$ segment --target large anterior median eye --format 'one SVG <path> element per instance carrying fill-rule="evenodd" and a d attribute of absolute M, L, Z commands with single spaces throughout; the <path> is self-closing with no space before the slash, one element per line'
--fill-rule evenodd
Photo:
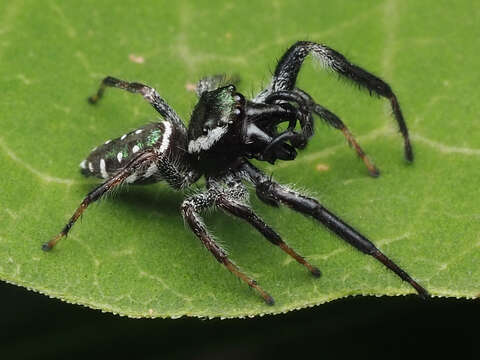
<path fill-rule="evenodd" d="M 235 101 L 235 107 L 233 110 L 233 112 L 237 118 L 239 118 L 243 116 L 243 108 L 245 104 L 245 99 L 242 94 L 237 93 L 233 96 L 233 100 Z"/>
<path fill-rule="evenodd" d="M 241 108 L 235 108 L 234 110 L 234 114 L 238 117 L 240 117 L 242 115 L 242 111 Z"/>

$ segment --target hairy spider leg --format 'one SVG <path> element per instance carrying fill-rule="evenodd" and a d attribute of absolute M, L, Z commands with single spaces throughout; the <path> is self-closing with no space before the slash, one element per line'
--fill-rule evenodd
<path fill-rule="evenodd" d="M 188 198 L 182 203 L 181 210 L 183 217 L 196 236 L 200 239 L 203 244 L 213 255 L 217 260 L 219 262 L 225 266 L 229 271 L 256 291 L 264 300 L 269 305 L 274 305 L 274 299 L 264 290 L 258 285 L 256 281 L 241 271 L 228 257 L 227 253 L 214 239 L 209 233 L 199 213 L 215 205 L 218 195 L 215 190 L 207 190 L 206 192 L 194 195 Z"/>
<path fill-rule="evenodd" d="M 67 236 L 72 227 L 89 205 L 99 199 L 108 192 L 125 182 L 126 179 L 128 182 L 128 177 L 134 174 L 141 168 L 147 168 L 158 155 L 153 152 L 145 151 L 134 158 L 114 175 L 88 193 L 60 233 L 48 242 L 44 243 L 41 248 L 45 251 L 49 251 L 63 238 Z"/>
<path fill-rule="evenodd" d="M 97 103 L 100 98 L 102 98 L 106 87 L 112 87 L 122 89 L 134 93 L 138 93 L 142 95 L 146 101 L 148 101 L 155 109 L 159 113 L 167 120 L 171 121 L 174 126 L 186 133 L 186 129 L 185 125 L 174 109 L 170 107 L 154 88 L 143 84 L 134 82 L 131 83 L 109 76 L 104 78 L 96 94 L 88 98 L 88 101 L 92 104 Z"/>
<path fill-rule="evenodd" d="M 254 166 L 246 161 L 242 169 L 248 174 L 250 180 L 256 186 L 256 190 L 261 200 L 268 199 L 267 204 L 283 203 L 294 210 L 314 218 L 330 230 L 347 242 L 362 252 L 372 256 L 379 261 L 396 274 L 403 280 L 409 283 L 418 293 L 423 298 L 429 297 L 429 293 L 402 269 L 384 254 L 369 240 L 328 210 L 321 205 L 318 201 L 279 184 L 275 182 Z"/>
<path fill-rule="evenodd" d="M 282 250 L 297 261 L 299 263 L 305 266 L 311 273 L 314 277 L 320 277 L 321 273 L 319 269 L 311 264 L 302 256 L 284 242 L 279 235 L 258 216 L 255 213 L 251 208 L 246 205 L 225 197 L 220 197 L 217 202 L 217 204 L 220 208 L 229 213 L 244 220 L 255 228 L 269 241 L 274 245 L 278 246 Z"/>
<path fill-rule="evenodd" d="M 288 49 L 278 62 L 273 76 L 272 83 L 269 88 L 264 90 L 257 96 L 256 101 L 261 101 L 272 92 L 283 90 L 294 90 L 297 77 L 304 60 L 310 53 L 319 59 L 324 66 L 351 80 L 361 87 L 365 88 L 370 92 L 386 98 L 390 101 L 392 110 L 404 140 L 404 148 L 405 156 L 408 161 L 413 161 L 413 153 L 408 131 L 397 97 L 386 82 L 358 66 L 351 63 L 340 53 L 324 45 L 308 41 L 298 41 Z"/>
<path fill-rule="evenodd" d="M 297 88 L 291 90 L 281 90 L 273 93 L 268 96 L 265 101 L 270 103 L 279 100 L 295 102 L 300 106 L 306 107 L 311 112 L 316 114 L 329 125 L 342 132 L 350 146 L 354 148 L 357 154 L 363 161 L 369 172 L 372 177 L 378 177 L 380 173 L 377 167 L 372 162 L 357 142 L 353 135 L 339 117 L 313 100 L 310 95 L 299 89 Z M 303 134 L 308 137 L 313 136 L 313 122 L 310 124 L 306 124 L 306 129 Z"/>
<path fill-rule="evenodd" d="M 369 158 L 361 147 L 358 143 L 353 135 L 349 130 L 344 124 L 339 117 L 327 109 L 318 104 L 314 104 L 314 108 L 313 111 L 321 117 L 328 124 L 337 129 L 341 131 L 346 139 L 350 146 L 354 148 L 359 158 L 361 158 L 367 168 L 369 174 L 373 177 L 378 177 L 380 173 L 379 169 L 375 165 Z"/>

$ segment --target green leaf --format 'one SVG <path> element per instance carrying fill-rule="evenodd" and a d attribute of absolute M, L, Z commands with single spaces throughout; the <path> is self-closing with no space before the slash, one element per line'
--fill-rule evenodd
<path fill-rule="evenodd" d="M 480 140 L 478 89 L 479 7 L 468 1 L 446 2 L 390 1 L 220 2 L 13 1 L 0 3 L 1 115 L 0 152 L 0 278 L 70 302 L 134 317 L 176 317 L 184 315 L 208 317 L 238 317 L 289 311 L 356 294 L 397 295 L 412 293 L 412 289 L 372 258 L 363 255 L 313 221 L 286 209 L 272 209 L 252 198 L 252 205 L 291 245 L 321 269 L 324 276 L 317 280 L 247 225 L 217 212 L 208 215 L 205 220 L 235 261 L 275 297 L 276 305 L 270 308 L 219 264 L 185 227 L 178 210 L 184 196 L 161 184 L 126 189 L 89 208 L 68 237 L 49 253 L 43 253 L 39 247 L 61 229 L 95 181 L 81 177 L 77 166 L 92 147 L 155 119 L 158 115 L 138 96 L 112 89 L 98 106 L 89 106 L 86 101 L 106 74 L 155 86 L 184 119 L 188 119 L 196 99 L 186 88 L 206 74 L 224 73 L 237 74 L 243 79 L 239 90 L 250 95 L 267 83 L 276 60 L 294 41 L 304 39 L 326 43 L 358 64 L 388 81 L 398 96 L 412 134 L 416 160 L 411 166 L 403 160 L 402 142 L 385 100 L 375 99 L 306 60 L 297 85 L 341 117 L 382 172 L 378 180 L 369 177 L 364 166 L 349 149 L 341 133 L 317 121 L 315 137 L 295 161 L 262 167 L 280 182 L 291 183 L 314 194 L 326 206 L 371 239 L 435 296 L 476 297 L 480 292 L 480 232 L 478 203 Z"/>

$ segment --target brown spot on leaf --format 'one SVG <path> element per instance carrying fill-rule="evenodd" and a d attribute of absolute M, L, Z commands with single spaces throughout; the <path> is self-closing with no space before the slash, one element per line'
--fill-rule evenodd
<path fill-rule="evenodd" d="M 320 163 L 316 165 L 315 169 L 320 172 L 328 171 L 329 170 L 329 166 L 326 164 Z"/>
<path fill-rule="evenodd" d="M 196 85 L 192 83 L 186 83 L 185 87 L 187 91 L 191 91 L 192 92 L 196 90 Z"/>
<path fill-rule="evenodd" d="M 143 64 L 145 61 L 144 57 L 138 55 L 132 54 L 129 55 L 129 60 L 135 63 L 139 64 Z"/>

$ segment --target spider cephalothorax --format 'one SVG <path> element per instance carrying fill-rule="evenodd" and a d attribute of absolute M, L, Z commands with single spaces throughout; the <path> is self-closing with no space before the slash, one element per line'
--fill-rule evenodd
<path fill-rule="evenodd" d="M 242 121 L 244 117 L 244 109 L 245 101 L 244 97 L 236 92 L 235 86 L 229 85 L 211 91 L 207 91 L 203 93 L 193 111 L 190 124 L 188 130 L 188 152 L 191 154 L 199 154 L 205 151 L 209 151 L 218 147 L 235 146 L 239 146 L 243 144 L 244 132 Z"/>
<path fill-rule="evenodd" d="M 75 222 L 89 205 L 123 183 L 132 184 L 150 183 L 164 180 L 176 190 L 188 187 L 204 176 L 206 180 L 206 191 L 191 196 L 182 203 L 181 212 L 187 224 L 217 260 L 235 275 L 257 291 L 269 305 L 274 303 L 273 298 L 231 261 L 227 252 L 211 237 L 199 214 L 211 207 L 216 207 L 251 224 L 268 240 L 308 269 L 317 278 L 321 272 L 285 243 L 278 234 L 259 217 L 248 205 L 248 191 L 245 184 L 253 185 L 260 200 L 272 206 L 286 205 L 294 210 L 314 218 L 357 249 L 375 258 L 407 282 L 423 297 L 429 296 L 427 291 L 380 251 L 373 243 L 324 207 L 316 200 L 278 183 L 251 164 L 250 159 L 275 163 L 277 159 L 289 161 L 296 159 L 297 151 L 305 147 L 314 132 L 314 116 L 318 116 L 328 124 L 341 131 L 363 161 L 372 176 L 379 176 L 379 171 L 370 161 L 347 128 L 337 116 L 314 101 L 310 95 L 296 87 L 297 76 L 304 59 L 310 53 L 321 60 L 324 65 L 370 91 L 389 100 L 405 144 L 405 155 L 408 161 L 414 160 L 407 128 L 396 97 L 389 86 L 384 81 L 359 67 L 350 63 L 339 53 L 323 45 L 305 41 L 300 41 L 291 46 L 278 62 L 271 84 L 251 100 L 246 100 L 227 79 L 219 75 L 203 78 L 195 88 L 200 98 L 193 111 L 188 129 L 177 114 L 153 88 L 139 83 L 131 83 L 110 77 L 104 79 L 97 93 L 88 100 L 94 104 L 101 98 L 106 87 L 114 87 L 141 94 L 163 117 L 162 121 L 149 124 L 105 143 L 93 151 L 80 165 L 83 174 L 103 178 L 104 182 L 88 194 L 60 233 L 42 247 L 49 251 L 62 238 L 66 236 Z M 288 121 L 288 127 L 280 133 L 279 124 Z"/>
<path fill-rule="evenodd" d="M 236 87 L 232 84 L 201 93 L 200 98 L 193 111 L 188 129 L 187 149 L 197 170 L 207 175 L 214 175 L 219 171 L 227 169 L 240 158 L 245 157 L 263 160 L 266 153 L 270 154 L 269 161 L 273 163 L 278 158 L 285 160 L 293 160 L 296 155 L 294 148 L 286 143 L 286 140 L 303 139 L 303 135 L 291 131 L 295 126 L 297 118 L 303 116 L 296 108 L 288 104 L 278 105 L 274 104 L 264 105 L 244 100 L 244 96 L 236 91 Z M 281 134 L 276 133 L 276 126 L 283 121 L 290 121 L 289 130 Z"/>

